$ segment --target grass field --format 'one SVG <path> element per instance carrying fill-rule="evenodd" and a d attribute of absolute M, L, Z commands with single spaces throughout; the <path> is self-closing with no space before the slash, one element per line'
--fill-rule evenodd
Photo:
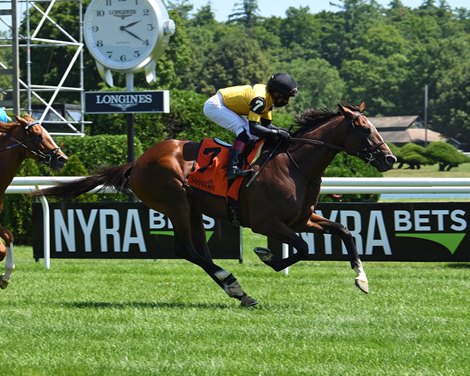
<path fill-rule="evenodd" d="M 0 373 L 8 375 L 369 375 L 470 375 L 470 265 L 438 263 L 369 263 L 365 265 L 371 284 L 371 294 L 365 295 L 353 286 L 353 273 L 346 262 L 303 262 L 292 267 L 288 276 L 274 272 L 257 260 L 250 251 L 254 245 L 263 245 L 264 239 L 245 230 L 246 262 L 219 260 L 220 264 L 236 274 L 244 288 L 260 302 L 258 308 L 240 309 L 237 301 L 229 298 L 196 266 L 180 260 L 52 260 L 52 268 L 47 272 L 41 263 L 34 263 L 30 247 L 16 247 L 17 269 L 8 288 L 0 292 Z"/>
<path fill-rule="evenodd" d="M 451 178 L 470 177 L 470 163 L 466 163 L 460 165 L 457 167 L 445 172 L 438 171 L 438 165 L 426 165 L 422 166 L 419 170 L 412 170 L 405 168 L 398 169 L 396 168 L 384 173 L 384 177 L 409 177 L 422 178 L 420 177 L 429 178 Z"/>
<path fill-rule="evenodd" d="M 177 260 L 52 260 L 52 270 L 45 270 L 42 264 L 33 262 L 31 247 L 16 247 L 16 269 L 9 287 L 0 292 L 0 372 L 7 376 L 144 375 L 294 375 L 381 375 L 405 376 L 470 375 L 470 263 L 365 263 L 372 293 L 365 295 L 353 286 L 354 275 L 347 262 L 303 262 L 291 267 L 288 276 L 273 271 L 256 259 L 251 250 L 265 244 L 265 239 L 244 229 L 245 260 L 242 265 L 236 261 L 218 260 L 219 264 L 235 274 L 246 291 L 260 302 L 257 308 L 241 309 L 236 301 L 227 297 L 204 272 L 188 262 Z M 410 170 L 400 170 L 408 176 Z M 462 176 L 470 176 L 467 169 Z"/>

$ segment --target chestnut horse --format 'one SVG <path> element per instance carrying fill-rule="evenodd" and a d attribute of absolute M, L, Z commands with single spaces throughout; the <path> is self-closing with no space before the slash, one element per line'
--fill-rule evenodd
<path fill-rule="evenodd" d="M 27 158 L 33 158 L 46 164 L 53 169 L 57 170 L 63 167 L 67 160 L 67 156 L 59 148 L 46 130 L 27 113 L 23 117 L 15 116 L 17 122 L 6 123 L 0 122 L 0 214 L 2 211 L 5 192 L 7 188 L 15 176 L 22 162 Z M 0 288 L 5 289 L 8 285 L 12 273 L 14 268 L 13 251 L 13 236 L 10 230 L 0 224 L 0 238 L 4 241 L 0 241 L 0 262 L 6 257 L 5 266 L 5 273 L 0 276 Z"/>
<path fill-rule="evenodd" d="M 300 128 L 293 134 L 291 139 L 277 146 L 274 141 L 263 151 L 253 167 L 260 174 L 248 185 L 248 176 L 239 193 L 239 214 L 241 226 L 250 227 L 254 232 L 272 237 L 295 248 L 297 253 L 283 259 L 276 259 L 269 249 L 256 247 L 255 251 L 262 261 L 277 272 L 301 260 L 308 252 L 308 245 L 295 233 L 306 232 L 334 234 L 340 236 L 346 247 L 352 267 L 356 273 L 355 283 L 364 292 L 368 293 L 368 282 L 351 234 L 344 226 L 317 215 L 314 210 L 320 191 L 321 175 L 340 150 L 362 158 L 380 171 L 390 170 L 396 159 L 376 129 L 363 113 L 365 106 L 364 102 L 357 107 L 349 105 L 339 106 L 340 111 L 336 113 L 308 110 L 296 120 Z M 173 222 L 176 254 L 201 267 L 231 297 L 240 300 L 242 306 L 254 306 L 258 302 L 245 293 L 233 275 L 213 262 L 206 242 L 202 218 L 202 214 L 225 220 L 231 220 L 226 201 L 222 198 L 194 190 L 187 183 L 187 178 L 193 166 L 199 144 L 194 142 L 179 140 L 165 140 L 148 149 L 137 161 L 104 169 L 91 176 L 60 184 L 34 193 L 36 195 L 63 197 L 81 195 L 101 185 L 126 193 L 132 192 L 147 206 L 166 215 Z"/>

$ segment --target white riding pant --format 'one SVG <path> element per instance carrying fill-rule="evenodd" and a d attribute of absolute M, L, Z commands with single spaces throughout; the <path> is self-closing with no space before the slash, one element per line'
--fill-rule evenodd
<path fill-rule="evenodd" d="M 212 121 L 235 134 L 237 136 L 245 130 L 250 139 L 257 139 L 257 137 L 252 135 L 249 130 L 249 123 L 247 119 L 239 115 L 224 105 L 221 94 L 217 93 L 206 101 L 203 109 L 205 116 Z"/>

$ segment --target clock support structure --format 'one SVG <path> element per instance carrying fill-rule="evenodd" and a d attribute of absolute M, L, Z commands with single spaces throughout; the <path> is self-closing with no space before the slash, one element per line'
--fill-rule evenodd
<path fill-rule="evenodd" d="M 131 162 L 135 160 L 134 136 L 134 113 L 126 113 L 127 119 L 127 142 L 128 162 Z M 134 73 L 126 73 L 126 91 L 133 92 L 134 88 Z"/>

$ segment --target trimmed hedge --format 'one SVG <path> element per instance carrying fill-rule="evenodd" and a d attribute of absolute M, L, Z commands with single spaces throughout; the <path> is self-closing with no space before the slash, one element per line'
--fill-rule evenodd
<path fill-rule="evenodd" d="M 411 143 L 406 144 L 400 148 L 395 145 L 390 145 L 392 151 L 397 158 L 399 164 L 398 168 L 402 168 L 404 164 L 408 164 L 410 169 L 419 169 L 422 164 L 439 164 L 439 171 L 448 171 L 452 168 L 456 167 L 460 164 L 470 162 L 470 158 L 462 153 L 452 145 L 445 142 L 439 141 L 430 143 L 425 147 Z"/>
<path fill-rule="evenodd" d="M 357 157 L 351 156 L 342 151 L 341 153 L 337 154 L 335 158 L 326 170 L 324 176 L 327 177 L 381 177 L 384 175 L 373 167 Z M 371 202 L 375 202 L 379 199 L 379 194 L 349 194 L 339 195 L 334 194 L 330 195 L 320 195 L 320 201 L 325 202 L 345 201 L 348 202 L 359 202 L 364 201 Z"/>

